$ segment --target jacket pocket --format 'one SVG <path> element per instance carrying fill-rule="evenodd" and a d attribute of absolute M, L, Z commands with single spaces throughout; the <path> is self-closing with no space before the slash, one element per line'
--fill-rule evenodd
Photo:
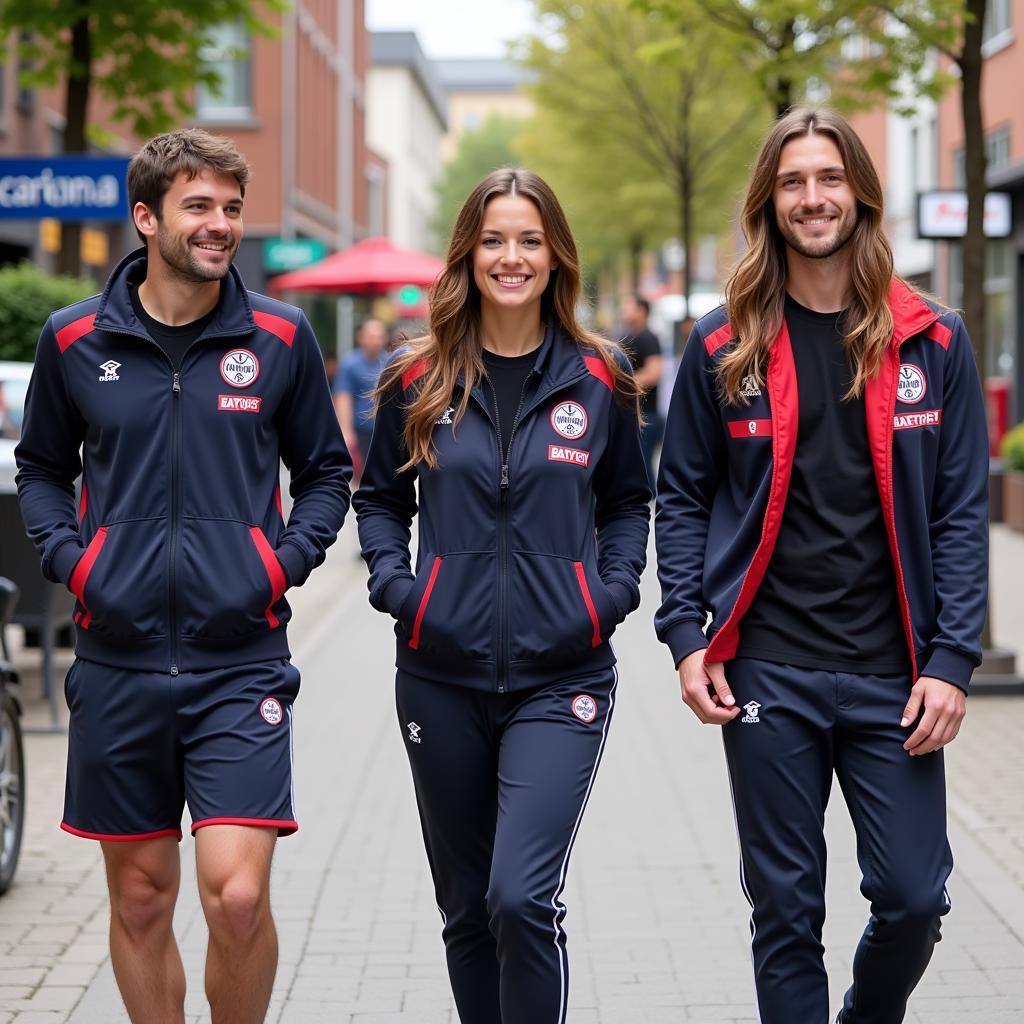
<path fill-rule="evenodd" d="M 167 525 L 165 520 L 139 520 L 111 524 L 99 528 L 72 573 L 68 586 L 78 599 L 75 620 L 79 628 L 118 638 L 164 636 L 167 630 Z"/>
<path fill-rule="evenodd" d="M 483 661 L 492 660 L 495 595 L 494 555 L 488 551 L 425 556 L 421 560 L 416 579 L 399 612 L 398 619 L 401 639 L 413 650 L 439 656 L 462 657 Z"/>
<path fill-rule="evenodd" d="M 259 527 L 229 520 L 186 519 L 182 527 L 178 604 L 182 634 L 207 639 L 238 637 L 261 629 L 276 628 L 288 618 L 287 604 L 281 600 L 287 583 L 272 546 Z"/>
<path fill-rule="evenodd" d="M 599 646 L 605 642 L 615 627 L 617 616 L 611 597 L 595 572 L 588 572 L 583 562 L 560 557 L 515 551 L 512 557 L 512 576 L 509 582 L 511 595 L 510 600 L 511 656 L 513 661 L 529 661 L 540 659 L 562 660 Z"/>

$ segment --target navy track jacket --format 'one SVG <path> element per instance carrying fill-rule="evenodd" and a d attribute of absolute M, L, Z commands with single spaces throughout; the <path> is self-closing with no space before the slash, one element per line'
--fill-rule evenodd
<path fill-rule="evenodd" d="M 66 585 L 76 595 L 77 655 L 104 664 L 155 671 L 201 670 L 289 656 L 285 626 L 290 614 L 284 591 L 305 581 L 339 531 L 349 504 L 350 460 L 335 417 L 320 351 L 308 322 L 298 309 L 246 290 L 234 267 L 224 279 L 217 314 L 183 358 L 180 374 L 140 324 L 131 305 L 128 283 L 145 277 L 145 250 L 136 250 L 117 266 L 103 293 L 54 313 L 43 328 L 28 393 L 22 438 L 16 450 L 18 489 L 27 530 L 41 552 L 43 576 Z M 285 526 L 279 488 L 279 458 L 290 469 L 293 506 Z M 77 509 L 74 483 L 83 474 Z"/>
<path fill-rule="evenodd" d="M 913 676 L 934 676 L 967 690 L 973 669 L 981 661 L 980 638 L 986 609 L 988 552 L 988 447 L 986 417 L 970 341 L 959 316 L 924 300 L 899 280 L 893 280 L 888 297 L 895 330 L 880 372 L 867 383 L 864 400 L 868 437 L 892 560 Z M 723 306 L 699 320 L 684 351 L 672 398 L 660 468 L 656 530 L 659 577 L 664 601 L 655 618 L 658 637 L 670 647 L 676 665 L 691 652 L 706 647 L 705 661 L 722 662 L 736 656 L 744 616 L 766 572 L 784 513 L 799 421 L 796 371 L 785 323 L 771 349 L 764 385 L 743 405 L 728 405 L 718 397 L 713 371 L 734 336 Z M 705 638 L 703 631 L 708 612 L 713 617 Z"/>
<path fill-rule="evenodd" d="M 432 434 L 440 463 L 436 471 L 421 465 L 401 473 L 396 471 L 406 460 L 403 406 L 426 367 L 417 363 L 379 410 L 363 479 L 354 499 L 363 554 L 371 570 L 369 584 L 371 605 L 396 617 L 397 667 L 419 677 L 495 692 L 512 692 L 611 666 L 615 659 L 607 638 L 640 600 L 639 579 L 646 560 L 650 493 L 640 447 L 636 416 L 617 399 L 607 366 L 558 329 L 549 327 L 522 395 L 505 466 L 492 393 L 486 382 L 475 383 L 463 421 L 454 426 L 458 394 Z M 410 528 L 417 509 L 416 482 L 419 486 L 419 541 L 416 576 L 410 570 Z"/>

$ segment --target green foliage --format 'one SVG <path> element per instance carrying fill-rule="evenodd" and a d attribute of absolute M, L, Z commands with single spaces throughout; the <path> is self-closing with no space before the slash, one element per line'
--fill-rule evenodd
<path fill-rule="evenodd" d="M 216 90 L 220 83 L 218 74 L 201 67 L 200 51 L 211 42 L 211 30 L 222 23 L 241 22 L 251 34 L 269 34 L 274 30 L 259 18 L 254 0 L 174 0 L 170 4 L 152 0 L 61 0 L 0 0 L 0 39 L 15 33 L 19 38 L 19 60 L 28 70 L 21 73 L 21 82 L 28 87 L 51 86 L 89 74 L 90 69 L 73 63 L 69 45 L 70 29 L 84 17 L 89 19 L 94 87 L 112 106 L 114 120 L 125 122 L 131 131 L 143 138 L 172 128 L 192 112 L 192 94 L 198 81 Z M 268 13 L 284 10 L 284 0 L 261 0 Z"/>
<path fill-rule="evenodd" d="M 1001 453 L 1006 460 L 1007 468 L 1014 471 L 1024 472 L 1024 423 L 1020 423 L 1005 434 L 1001 443 Z"/>
<path fill-rule="evenodd" d="M 442 246 L 446 244 L 458 213 L 466 198 L 481 180 L 493 171 L 503 167 L 514 166 L 521 161 L 514 146 L 525 125 L 522 119 L 503 115 L 491 115 L 479 127 L 467 131 L 460 137 L 457 151 L 445 167 L 442 177 L 436 185 L 439 206 L 434 228 Z"/>
<path fill-rule="evenodd" d="M 92 280 L 46 274 L 28 261 L 18 265 L 0 268 L 0 360 L 33 361 L 39 334 L 51 312 L 85 298 L 96 291 Z"/>

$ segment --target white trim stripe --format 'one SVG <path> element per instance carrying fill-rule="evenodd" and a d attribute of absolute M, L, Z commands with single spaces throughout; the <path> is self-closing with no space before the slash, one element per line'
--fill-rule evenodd
<path fill-rule="evenodd" d="M 568 983 L 568 970 L 567 955 L 564 945 L 564 932 L 559 921 L 566 911 L 566 907 L 558 901 L 565 884 L 569 860 L 578 831 L 593 787 L 607 737 L 607 732 L 614 706 L 614 695 L 618 682 L 617 668 L 613 667 L 614 681 L 608 695 L 608 707 L 602 728 L 601 739 L 581 806 L 569 840 L 560 871 L 558 887 L 552 897 L 551 904 L 554 911 L 553 925 L 554 929 L 554 942 L 559 962 L 560 978 L 560 996 L 559 1009 L 555 1024 L 565 1024 L 567 1005 Z"/>
<path fill-rule="evenodd" d="M 291 821 L 298 822 L 295 800 L 295 770 L 294 747 L 293 709 L 290 703 L 286 708 L 288 719 L 289 745 L 290 774 L 289 783 L 289 799 L 291 807 Z"/>

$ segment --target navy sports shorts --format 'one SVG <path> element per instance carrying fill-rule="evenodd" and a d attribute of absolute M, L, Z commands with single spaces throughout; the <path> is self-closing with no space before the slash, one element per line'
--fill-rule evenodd
<path fill-rule="evenodd" d="M 77 658 L 68 673 L 64 690 L 71 714 L 64 816 L 61 826 L 68 833 L 97 840 L 128 841 L 181 835 L 182 810 L 187 801 L 192 819 L 192 832 L 207 825 L 231 824 L 277 828 L 281 836 L 297 831 L 292 785 L 292 706 L 299 689 L 300 673 L 287 659 L 176 675 L 121 669 Z"/>

